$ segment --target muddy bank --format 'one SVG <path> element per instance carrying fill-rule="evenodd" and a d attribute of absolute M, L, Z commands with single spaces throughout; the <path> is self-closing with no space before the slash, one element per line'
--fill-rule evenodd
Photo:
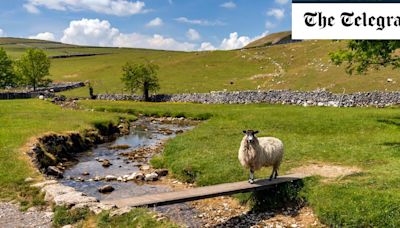
<path fill-rule="evenodd" d="M 70 165 L 77 161 L 76 156 L 80 153 L 88 150 L 96 145 L 114 140 L 120 135 L 129 133 L 129 122 L 124 119 L 120 119 L 119 124 L 117 125 L 110 123 L 96 123 L 94 129 L 86 130 L 81 133 L 77 132 L 72 132 L 64 134 L 50 133 L 37 138 L 27 153 L 30 157 L 34 165 L 43 173 L 60 178 L 62 178 L 64 170 Z"/>

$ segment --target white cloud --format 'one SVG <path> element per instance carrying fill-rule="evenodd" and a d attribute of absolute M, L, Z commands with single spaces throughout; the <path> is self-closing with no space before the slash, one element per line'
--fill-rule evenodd
<path fill-rule="evenodd" d="M 151 35 L 153 36 L 136 33 L 130 33 L 128 34 L 122 33 L 116 28 L 112 27 L 110 23 L 106 20 L 92 19 L 86 19 L 84 18 L 78 21 L 71 21 L 69 27 L 64 30 L 64 34 L 60 41 L 66 43 L 82 45 L 105 46 L 127 47 L 172 50 L 190 51 L 196 49 L 196 44 L 185 42 L 179 42 L 172 38 L 168 38 L 158 34 Z"/>
<path fill-rule="evenodd" d="M 35 14 L 39 14 L 40 12 L 40 11 L 35 5 L 27 3 L 28 4 L 24 4 L 23 7 L 30 13 Z"/>
<path fill-rule="evenodd" d="M 5 33 L 3 29 L 0 29 L 0 37 L 4 37 L 5 35 Z"/>
<path fill-rule="evenodd" d="M 267 20 L 265 23 L 265 27 L 268 29 L 272 29 L 276 27 L 276 24 L 272 22 Z"/>
<path fill-rule="evenodd" d="M 230 1 L 231 2 L 226 2 L 220 5 L 220 7 L 227 8 L 227 9 L 231 9 L 236 8 L 236 4 L 234 2 Z"/>
<path fill-rule="evenodd" d="M 276 3 L 283 5 L 288 3 L 290 1 L 288 0 L 275 0 Z"/>
<path fill-rule="evenodd" d="M 194 40 L 199 40 L 201 37 L 200 33 L 194 29 L 190 28 L 186 33 L 186 37 L 187 36 L 189 40 L 196 41 Z"/>
<path fill-rule="evenodd" d="M 101 21 L 98 19 L 88 19 L 84 18 L 80 20 L 71 21 L 69 27 L 64 30 L 64 34 L 60 41 L 65 43 L 85 45 L 89 45 L 110 46 L 113 42 L 114 39 L 120 35 L 120 33 L 118 29 L 111 27 L 111 24 L 105 20 Z"/>
<path fill-rule="evenodd" d="M 38 7 L 44 7 L 51 10 L 66 11 L 72 11 L 87 10 L 111 15 L 122 16 L 134 15 L 135 14 L 144 13 L 149 11 L 145 9 L 145 3 L 141 1 L 136 1 L 136 2 L 125 0 L 28 0 L 24 7 L 28 12 L 33 13 L 40 13 Z"/>
<path fill-rule="evenodd" d="M 280 20 L 284 18 L 285 14 L 285 10 L 283 9 L 272 8 L 272 10 L 271 8 L 268 12 L 267 10 L 267 14 L 268 16 L 272 16 L 274 17 L 278 20 Z"/>
<path fill-rule="evenodd" d="M 44 33 L 39 33 L 36 35 L 27 37 L 30 39 L 36 39 L 43 40 L 56 41 L 54 34 L 49 32 L 42 32 Z"/>
<path fill-rule="evenodd" d="M 220 49 L 226 50 L 237 49 L 241 48 L 245 46 L 252 41 L 251 40 L 249 37 L 245 36 L 241 36 L 239 37 L 237 32 L 233 32 L 232 34 L 231 32 L 229 38 L 224 38 L 220 46 Z"/>
<path fill-rule="evenodd" d="M 210 21 L 201 19 L 189 19 L 185 17 L 178 17 L 180 18 L 175 18 L 175 20 L 181 23 L 191 24 L 195 25 L 208 26 L 221 26 L 225 25 L 225 23 L 218 20 L 214 21 Z"/>
<path fill-rule="evenodd" d="M 230 33 L 230 34 L 229 38 L 225 38 L 221 43 L 219 49 L 226 50 L 238 49 L 242 48 L 248 44 L 253 41 L 261 38 L 265 36 L 270 32 L 267 31 L 259 35 L 252 38 L 251 38 L 247 36 L 239 36 L 237 32 Z"/>
<path fill-rule="evenodd" d="M 130 34 L 121 34 L 113 41 L 113 46 L 123 47 L 146 48 L 154 49 L 171 50 L 190 51 L 195 49 L 196 44 L 185 42 L 179 42 L 172 38 L 168 38 L 161 36 L 163 35 L 155 34 L 153 36 L 149 36 L 141 34 L 135 33 Z"/>
<path fill-rule="evenodd" d="M 207 42 L 203 42 L 202 44 L 201 42 L 200 49 L 199 47 L 198 51 L 211 51 L 216 50 L 216 47 L 211 44 L 212 43 Z"/>
<path fill-rule="evenodd" d="M 163 20 L 161 18 L 157 17 L 156 18 L 152 20 L 146 24 L 146 27 L 155 27 L 162 26 L 163 24 Z"/>

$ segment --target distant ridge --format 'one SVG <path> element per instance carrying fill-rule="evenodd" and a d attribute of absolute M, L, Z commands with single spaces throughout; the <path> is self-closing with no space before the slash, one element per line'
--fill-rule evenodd
<path fill-rule="evenodd" d="M 270 46 L 280 44 L 296 42 L 300 42 L 292 40 L 292 35 L 291 31 L 282 31 L 284 32 L 273 33 L 268 35 L 264 37 L 254 41 L 250 43 L 246 46 L 243 48 L 247 49 L 250 48 L 254 48 Z"/>

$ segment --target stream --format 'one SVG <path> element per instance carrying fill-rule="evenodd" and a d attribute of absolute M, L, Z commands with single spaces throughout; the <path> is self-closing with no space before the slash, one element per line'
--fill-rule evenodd
<path fill-rule="evenodd" d="M 90 196 L 96 197 L 100 201 L 105 200 L 118 199 L 149 194 L 159 193 L 173 191 L 170 186 L 161 184 L 156 181 L 118 181 L 94 180 L 111 175 L 119 177 L 141 171 L 140 167 L 148 166 L 148 162 L 154 154 L 150 154 L 143 159 L 129 159 L 121 153 L 134 153 L 142 148 L 160 148 L 166 140 L 173 138 L 178 134 L 193 129 L 194 125 L 185 120 L 176 118 L 158 119 L 145 117 L 141 117 L 131 125 L 130 133 L 118 138 L 113 142 L 103 144 L 99 145 L 91 150 L 78 155 L 76 164 L 66 169 L 64 173 L 64 177 L 60 182 Z M 188 204 L 177 204 L 168 206 L 156 207 L 153 209 L 158 211 L 177 222 L 190 227 L 199 227 L 202 223 L 196 216 L 196 210 Z M 106 194 L 98 192 L 98 188 L 106 185 L 110 185 L 116 190 Z M 102 161 L 107 160 L 112 164 L 108 167 L 103 167 Z M 125 148 L 117 148 L 123 144 Z"/>

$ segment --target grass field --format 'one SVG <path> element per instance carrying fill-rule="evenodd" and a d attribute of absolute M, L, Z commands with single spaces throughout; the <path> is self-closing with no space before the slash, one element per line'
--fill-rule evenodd
<path fill-rule="evenodd" d="M 326 182 L 311 180 L 307 181 L 304 193 L 309 203 L 319 216 L 322 222 L 331 225 L 351 227 L 398 227 L 400 223 L 400 194 L 398 190 L 400 186 L 400 168 L 399 133 L 400 118 L 398 108 L 385 109 L 363 108 L 340 109 L 330 108 L 259 105 L 209 105 L 187 104 L 159 104 L 124 102 L 82 101 L 82 106 L 102 111 L 127 112 L 134 113 L 141 112 L 151 115 L 173 115 L 200 118 L 212 115 L 211 118 L 194 129 L 168 142 L 162 157 L 153 158 L 152 164 L 161 167 L 168 167 L 177 178 L 187 181 L 193 181 L 200 185 L 207 185 L 248 179 L 248 172 L 240 167 L 237 158 L 237 153 L 243 129 L 256 128 L 261 131 L 260 136 L 272 135 L 282 139 L 286 148 L 281 174 L 291 168 L 312 163 L 330 164 L 350 166 L 356 166 L 362 169 L 362 173 Z M 259 177 L 266 177 L 271 170 L 267 169 L 255 174 Z"/>
<path fill-rule="evenodd" d="M 399 70 L 386 69 L 379 71 L 372 71 L 366 76 L 355 75 L 351 76 L 346 75 L 343 67 L 336 67 L 330 63 L 328 53 L 345 47 L 346 42 L 318 41 L 309 41 L 268 47 L 229 51 L 199 52 L 180 52 L 138 49 L 81 47 L 50 42 L 43 42 L 20 39 L 0 38 L 0 46 L 6 49 L 11 56 L 18 58 L 27 47 L 43 48 L 50 56 L 81 53 L 106 53 L 106 55 L 60 59 L 52 59 L 51 78 L 55 81 L 84 81 L 89 80 L 93 83 L 95 93 L 123 93 L 123 86 L 120 80 L 121 76 L 121 67 L 126 61 L 141 62 L 147 60 L 153 61 L 160 66 L 159 76 L 161 87 L 160 93 L 206 92 L 220 90 L 234 91 L 232 90 L 277 89 L 312 90 L 323 88 L 335 92 L 347 92 L 381 90 L 398 90 L 397 82 L 400 82 Z M 73 96 L 88 96 L 88 88 L 82 88 L 64 93 Z M 388 83 L 387 78 L 392 78 L 396 83 Z"/>

